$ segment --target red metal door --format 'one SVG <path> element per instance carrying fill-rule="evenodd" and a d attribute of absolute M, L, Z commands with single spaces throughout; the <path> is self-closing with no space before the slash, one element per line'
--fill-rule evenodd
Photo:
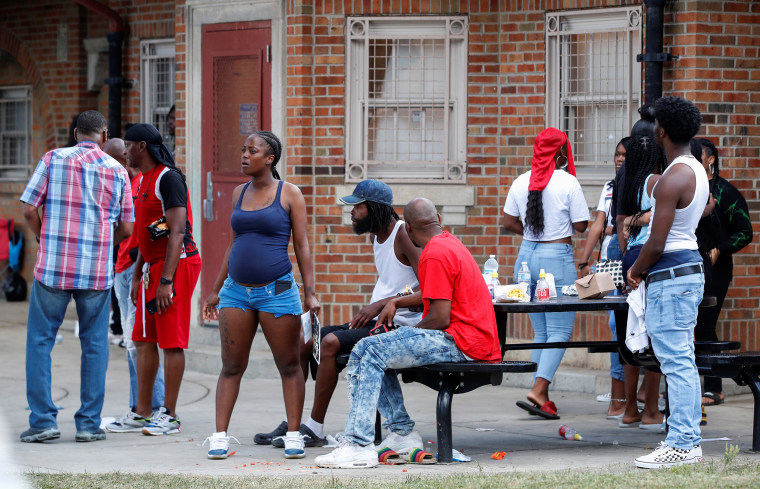
<path fill-rule="evenodd" d="M 257 21 L 206 25 L 202 28 L 202 174 L 203 218 L 202 245 L 204 266 L 201 275 L 201 291 L 203 299 L 208 296 L 217 276 L 230 236 L 231 195 L 234 188 L 247 180 L 241 173 L 241 148 L 247 135 L 256 130 L 271 130 L 271 65 L 270 61 L 271 21 Z"/>

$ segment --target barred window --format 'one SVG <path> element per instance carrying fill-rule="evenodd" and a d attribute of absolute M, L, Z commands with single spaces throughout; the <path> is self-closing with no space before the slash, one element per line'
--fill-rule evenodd
<path fill-rule="evenodd" d="M 150 40 L 141 42 L 141 122 L 149 122 L 159 130 L 168 146 L 173 148 L 173 141 L 169 136 L 166 126 L 166 118 L 170 108 L 174 105 L 175 93 L 175 44 L 173 39 L 166 40 Z"/>
<path fill-rule="evenodd" d="M 27 179 L 33 169 L 31 158 L 31 116 L 32 110 L 31 87 L 22 86 L 20 87 L 6 87 L 0 88 L 0 179 Z"/>
<path fill-rule="evenodd" d="M 397 182 L 418 182 L 423 181 L 457 183 L 466 183 L 466 125 L 467 17 L 406 17 L 348 17 L 347 22 L 347 55 L 346 182 L 356 182 L 371 178 Z"/>
<path fill-rule="evenodd" d="M 614 172 L 613 157 L 617 141 L 629 134 L 632 124 L 639 119 L 637 109 L 641 102 L 641 67 L 635 58 L 641 51 L 641 6 L 632 7 L 556 12 L 548 12 L 546 18 L 547 65 L 546 70 L 546 104 L 547 124 L 566 132 L 571 142 L 579 179 L 583 183 L 602 183 L 610 178 Z"/>

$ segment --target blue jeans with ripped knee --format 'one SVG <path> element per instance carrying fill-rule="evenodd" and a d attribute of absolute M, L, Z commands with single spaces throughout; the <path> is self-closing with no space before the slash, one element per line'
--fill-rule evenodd
<path fill-rule="evenodd" d="M 375 432 L 375 413 L 377 409 L 386 421 L 385 426 L 393 432 L 402 435 L 407 435 L 413 430 L 414 424 L 405 409 L 400 385 L 395 370 L 405 368 L 444 362 L 466 362 L 466 358 L 457 347 L 452 337 L 444 331 L 421 329 L 414 327 L 404 327 L 390 332 L 365 338 L 359 341 L 352 351 L 347 367 L 347 376 L 350 405 L 350 409 L 345 428 L 345 435 L 351 443 L 364 446 L 373 443 Z"/>

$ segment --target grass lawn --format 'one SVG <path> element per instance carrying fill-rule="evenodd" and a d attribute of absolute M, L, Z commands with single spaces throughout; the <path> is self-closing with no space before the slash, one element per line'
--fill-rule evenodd
<path fill-rule="evenodd" d="M 585 488 L 592 487 L 609 488 L 641 487 L 646 489 L 699 488 L 760 488 L 760 464 L 733 461 L 727 464 L 716 462 L 685 466 L 664 470 L 647 470 L 624 467 L 599 470 L 529 473 L 516 473 L 493 475 L 457 475 L 440 478 L 424 478 L 413 476 L 396 480 L 371 480 L 372 470 L 357 471 L 355 476 L 333 477 L 328 476 L 283 478 L 279 479 L 267 477 L 211 476 L 112 473 L 104 474 L 52 474 L 34 473 L 25 476 L 35 487 L 47 489 L 109 489 L 114 488 L 137 489 L 228 489 L 260 488 L 275 489 L 296 487 L 300 489 L 389 489 L 393 488 L 416 489 L 482 489 L 505 488 Z"/>

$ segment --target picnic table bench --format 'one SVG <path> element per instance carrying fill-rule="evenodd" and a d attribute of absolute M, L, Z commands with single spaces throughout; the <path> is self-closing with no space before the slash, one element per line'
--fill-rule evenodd
<path fill-rule="evenodd" d="M 589 300 L 563 296 L 546 302 L 504 303 L 494 303 L 499 340 L 502 347 L 502 358 L 509 351 L 543 348 L 587 348 L 590 353 L 608 353 L 618 351 L 625 363 L 659 371 L 659 366 L 653 354 L 633 355 L 625 345 L 627 314 L 628 307 L 624 296 L 618 296 Z M 451 464 L 453 443 L 452 436 L 451 409 L 454 394 L 466 393 L 485 385 L 501 385 L 504 373 L 524 373 L 535 372 L 537 364 L 527 361 L 503 361 L 498 363 L 478 362 L 441 363 L 398 370 L 404 383 L 418 382 L 438 392 L 436 407 L 436 425 L 438 449 L 438 462 Z M 559 312 L 568 310 L 583 312 L 613 310 L 616 317 L 618 341 L 589 341 L 505 344 L 508 315 L 512 313 L 541 312 Z M 695 343 L 696 362 L 701 374 L 705 374 L 732 379 L 740 385 L 749 385 L 754 397 L 753 438 L 752 451 L 760 451 L 760 352 L 747 352 L 725 353 L 739 348 L 741 343 L 734 341 L 700 342 Z M 716 304 L 715 297 L 706 296 L 700 307 L 710 307 Z M 381 435 L 379 414 L 376 424 L 376 440 Z M 338 358 L 339 363 L 346 364 L 350 355 L 344 355 Z"/>

